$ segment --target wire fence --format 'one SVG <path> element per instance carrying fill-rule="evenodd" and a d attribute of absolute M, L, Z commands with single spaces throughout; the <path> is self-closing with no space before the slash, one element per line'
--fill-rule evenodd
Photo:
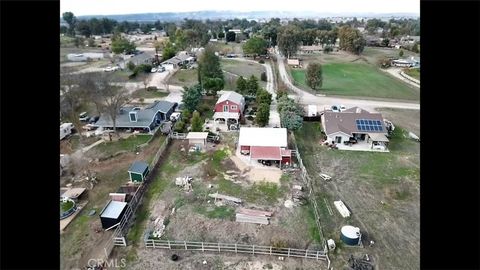
<path fill-rule="evenodd" d="M 146 239 L 145 244 L 146 248 L 193 251 L 212 252 L 220 252 L 243 253 L 254 255 L 256 254 L 261 255 L 281 256 L 312 259 L 321 260 L 327 262 L 328 259 L 324 251 L 318 250 L 311 250 L 279 247 L 243 244 L 231 243 L 194 242 L 190 241 L 157 240 L 151 239 Z"/>

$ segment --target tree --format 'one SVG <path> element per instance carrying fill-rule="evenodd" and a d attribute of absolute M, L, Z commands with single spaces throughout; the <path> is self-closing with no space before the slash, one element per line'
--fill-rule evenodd
<path fill-rule="evenodd" d="M 401 49 L 399 52 L 399 57 L 403 57 L 404 53 L 403 49 L 402 51 Z"/>
<path fill-rule="evenodd" d="M 382 68 L 387 68 L 391 66 L 391 60 L 386 57 L 385 57 L 378 59 L 377 65 Z"/>
<path fill-rule="evenodd" d="M 382 46 L 387 47 L 389 44 L 390 40 L 388 38 L 384 38 L 381 43 Z"/>
<path fill-rule="evenodd" d="M 352 28 L 348 26 L 342 26 L 339 30 L 338 37 L 339 35 L 340 41 L 340 49 L 348 51 L 358 55 L 362 52 L 366 44 L 366 42 L 361 33 L 356 29 Z"/>
<path fill-rule="evenodd" d="M 307 68 L 306 77 L 306 81 L 307 85 L 311 87 L 312 89 L 316 90 L 321 88 L 323 83 L 323 78 L 322 67 L 320 63 L 310 63 Z"/>
<path fill-rule="evenodd" d="M 325 54 L 328 54 L 333 51 L 333 49 L 331 45 L 326 45 L 323 50 Z"/>
<path fill-rule="evenodd" d="M 290 130 L 295 130 L 301 127 L 303 123 L 303 109 L 297 104 L 296 104 L 294 100 L 289 98 L 288 95 L 282 95 L 278 100 L 277 107 L 280 117 L 282 127 L 284 127 Z"/>
<path fill-rule="evenodd" d="M 219 32 L 217 36 L 218 36 L 219 39 L 223 39 L 225 37 L 225 33 L 223 32 Z"/>
<path fill-rule="evenodd" d="M 182 102 L 183 102 L 186 109 L 187 110 L 191 112 L 195 111 L 200 100 L 202 95 L 201 94 L 201 89 L 199 85 L 197 83 L 197 85 L 190 87 L 184 87 L 183 95 L 182 98 Z"/>
<path fill-rule="evenodd" d="M 93 38 L 89 38 L 88 41 L 88 46 L 91 47 L 95 47 L 95 42 Z"/>
<path fill-rule="evenodd" d="M 203 126 L 199 111 L 194 110 L 193 115 L 191 121 L 191 131 L 194 132 L 202 132 L 203 130 Z"/>
<path fill-rule="evenodd" d="M 84 39 L 80 37 L 75 37 L 74 40 L 74 46 L 78 48 L 81 47 L 85 46 L 84 45 Z"/>
<path fill-rule="evenodd" d="M 90 25 L 89 25 L 87 21 L 83 20 L 81 20 L 77 23 L 76 24 L 76 28 L 77 32 L 86 37 L 90 37 L 91 33 Z"/>
<path fill-rule="evenodd" d="M 111 48 L 113 53 L 117 54 L 126 53 L 124 54 L 129 54 L 134 52 L 136 48 L 136 45 L 132 42 L 128 41 L 127 39 L 123 38 L 120 37 L 120 38 L 112 40 Z"/>
<path fill-rule="evenodd" d="M 223 71 L 221 70 L 220 61 L 219 57 L 215 55 L 215 53 L 211 47 L 207 46 L 198 61 L 198 72 L 199 82 L 205 90 L 209 90 L 209 94 L 217 91 L 223 89 L 224 83 Z"/>
<path fill-rule="evenodd" d="M 291 25 L 287 25 L 286 27 L 282 27 L 279 32 L 277 36 L 277 40 L 278 46 L 283 55 L 287 56 L 287 58 L 289 58 L 297 52 L 301 42 L 301 31 L 298 27 Z"/>
<path fill-rule="evenodd" d="M 253 75 L 251 75 L 251 76 L 247 82 L 246 89 L 246 94 L 252 95 L 256 95 L 259 87 L 258 83 L 258 79 Z"/>
<path fill-rule="evenodd" d="M 246 93 L 247 85 L 247 81 L 242 77 L 244 76 L 241 76 L 237 79 L 236 84 L 236 89 L 240 94 L 244 94 Z"/>
<path fill-rule="evenodd" d="M 81 88 L 76 85 L 81 82 L 77 77 L 67 72 L 61 72 L 60 81 L 60 89 L 61 95 L 60 110 L 63 115 L 67 115 L 77 131 L 81 134 L 81 124 L 78 116 L 80 112 L 80 107 L 82 99 L 85 95 Z"/>
<path fill-rule="evenodd" d="M 420 44 L 417 42 L 415 42 L 412 47 L 412 52 L 419 53 L 420 53 Z"/>
<path fill-rule="evenodd" d="M 262 72 L 260 78 L 261 76 L 261 81 L 267 82 L 265 81 L 267 81 L 267 77 L 266 72 Z"/>
<path fill-rule="evenodd" d="M 270 107 L 269 105 L 265 103 L 260 103 L 262 104 L 259 104 L 256 114 L 256 116 L 255 120 L 258 125 L 262 127 L 266 125 L 268 123 L 269 119 Z"/>
<path fill-rule="evenodd" d="M 117 115 L 121 107 L 128 101 L 129 97 L 129 93 L 125 88 L 111 85 L 112 84 L 108 83 L 103 85 L 103 89 L 99 92 L 105 112 L 106 112 L 112 121 L 113 125 L 113 129 L 116 133 L 116 125 Z"/>
<path fill-rule="evenodd" d="M 309 45 L 307 46 L 313 45 L 317 36 L 317 31 L 314 29 L 306 29 L 302 31 L 301 36 L 303 44 L 304 45 Z"/>
<path fill-rule="evenodd" d="M 75 30 L 76 18 L 72 12 L 64 12 L 62 15 L 63 20 L 67 23 L 69 27 L 66 35 L 73 36 L 75 35 Z"/>
<path fill-rule="evenodd" d="M 171 42 L 167 41 L 164 45 L 164 47 L 162 53 L 162 61 L 165 61 L 175 56 L 177 51 L 176 48 Z"/>
<path fill-rule="evenodd" d="M 236 38 L 236 36 L 235 32 L 229 31 L 228 31 L 226 35 L 226 41 L 229 42 L 234 42 Z"/>
<path fill-rule="evenodd" d="M 243 49 L 244 53 L 249 54 L 253 54 L 254 56 L 254 60 L 257 55 L 262 55 L 266 54 L 267 48 L 267 42 L 262 38 L 256 37 L 254 37 L 250 39 L 243 45 Z"/>
<path fill-rule="evenodd" d="M 270 107 L 270 105 L 272 101 L 272 94 L 271 94 L 267 91 L 264 89 L 260 89 L 257 94 L 256 99 L 257 104 L 268 104 Z"/>
<path fill-rule="evenodd" d="M 136 65 L 131 61 L 129 61 L 126 66 L 127 66 L 127 67 L 130 71 L 134 71 L 136 67 Z"/>

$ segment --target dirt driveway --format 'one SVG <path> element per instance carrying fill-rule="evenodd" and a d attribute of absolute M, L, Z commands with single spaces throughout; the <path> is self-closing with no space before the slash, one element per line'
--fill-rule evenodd
<path fill-rule="evenodd" d="M 237 155 L 233 155 L 229 157 L 234 163 L 242 174 L 246 176 L 246 178 L 252 182 L 260 182 L 264 181 L 278 184 L 280 183 L 280 179 L 282 175 L 282 171 L 280 169 L 272 167 L 267 167 L 255 166 L 248 164 L 244 161 L 244 157 L 238 157 Z"/>

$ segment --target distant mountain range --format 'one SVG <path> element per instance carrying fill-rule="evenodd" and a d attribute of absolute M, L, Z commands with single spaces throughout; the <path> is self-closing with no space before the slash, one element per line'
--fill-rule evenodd
<path fill-rule="evenodd" d="M 101 18 L 107 18 L 119 21 L 127 21 L 150 22 L 159 20 L 162 21 L 179 21 L 185 18 L 203 20 L 209 19 L 213 20 L 220 19 L 232 19 L 236 18 L 243 19 L 260 19 L 279 18 L 283 19 L 294 18 L 317 18 L 338 17 L 389 18 L 393 17 L 397 18 L 401 17 L 412 18 L 418 18 L 420 14 L 410 13 L 341 13 L 325 13 L 309 11 L 302 12 L 294 11 L 253 11 L 249 12 L 227 11 L 197 11 L 193 12 L 177 12 L 155 13 L 128 14 L 118 15 L 94 15 L 76 16 L 80 19 Z"/>

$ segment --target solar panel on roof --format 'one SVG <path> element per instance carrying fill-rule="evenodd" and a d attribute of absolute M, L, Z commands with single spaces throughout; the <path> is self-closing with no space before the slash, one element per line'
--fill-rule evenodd
<path fill-rule="evenodd" d="M 358 126 L 360 123 L 360 122 L 357 118 L 356 123 Z"/>
<path fill-rule="evenodd" d="M 361 126 L 359 125 L 357 125 L 357 129 L 360 130 L 361 130 Z"/>
<path fill-rule="evenodd" d="M 381 125 L 381 121 L 377 121 L 379 120 L 376 121 L 377 125 Z"/>
<path fill-rule="evenodd" d="M 368 123 L 369 125 L 373 125 L 373 121 L 372 120 L 368 120 Z"/>

